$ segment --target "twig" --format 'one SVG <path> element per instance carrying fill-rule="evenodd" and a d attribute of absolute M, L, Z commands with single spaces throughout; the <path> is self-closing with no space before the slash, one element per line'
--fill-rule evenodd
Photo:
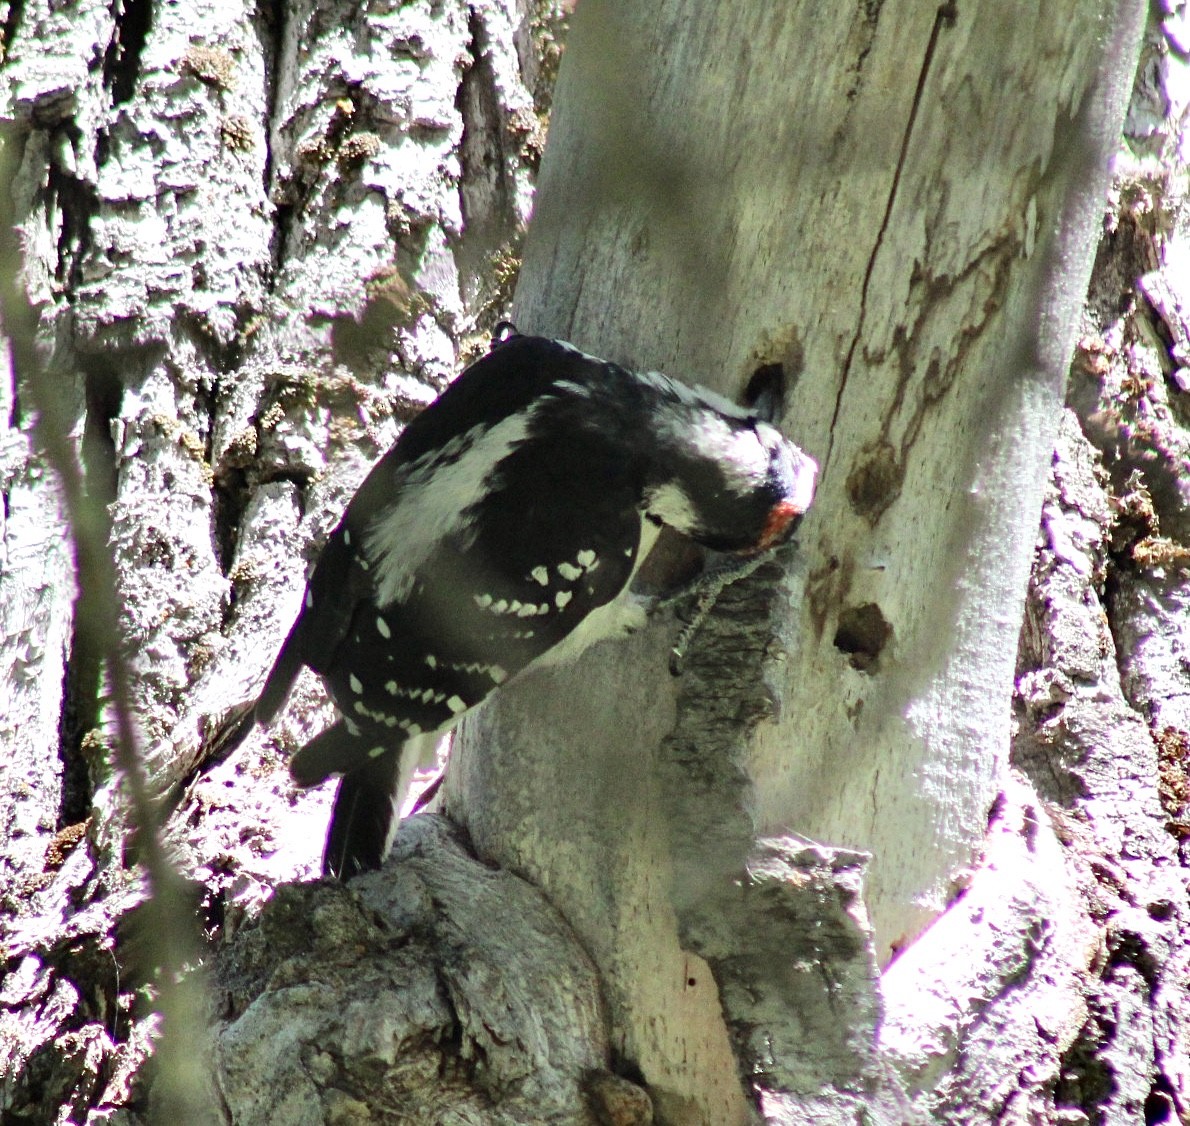
<path fill-rule="evenodd" d="M 77 603 L 78 626 L 95 640 L 107 671 L 115 723 L 113 762 L 122 778 L 149 890 L 143 916 L 154 946 L 159 971 L 157 1008 L 163 1018 L 152 1102 L 152 1117 L 163 1123 L 202 1123 L 212 1119 L 211 1099 L 204 1080 L 205 1067 L 194 1029 L 205 1022 L 205 1004 L 197 975 L 198 945 L 191 912 L 178 893 L 181 881 L 164 850 L 156 804 L 150 794 L 137 743 L 129 670 L 120 645 L 119 606 L 114 565 L 109 549 L 101 505 L 86 495 L 76 449 L 69 436 L 75 420 L 47 367 L 37 341 L 37 317 L 22 286 L 24 263 L 15 225 L 14 154 L 20 152 L 22 137 L 12 128 L 0 137 L 0 197 L 0 323 L 7 335 L 15 374 L 38 414 L 34 428 L 37 443 L 58 478 L 72 536 L 78 582 L 88 595 Z"/>

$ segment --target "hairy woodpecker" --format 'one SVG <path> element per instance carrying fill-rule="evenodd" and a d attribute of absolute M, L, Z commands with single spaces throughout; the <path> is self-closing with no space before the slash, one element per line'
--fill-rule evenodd
<path fill-rule="evenodd" d="M 413 766 L 439 737 L 498 687 L 535 661 L 569 659 L 594 641 L 642 624 L 644 605 L 628 593 L 632 578 L 664 523 L 711 549 L 751 556 L 785 542 L 812 499 L 817 465 L 771 426 L 710 391 L 691 388 L 658 373 L 638 374 L 555 340 L 516 334 L 494 341 L 491 352 L 463 372 L 433 404 L 411 421 L 359 488 L 315 563 L 299 614 L 264 685 L 255 713 L 261 723 L 273 720 L 303 664 L 321 675 L 342 718 L 299 750 L 290 764 L 295 781 L 306 787 L 341 773 L 323 860 L 324 873 L 344 879 L 381 864 Z"/>

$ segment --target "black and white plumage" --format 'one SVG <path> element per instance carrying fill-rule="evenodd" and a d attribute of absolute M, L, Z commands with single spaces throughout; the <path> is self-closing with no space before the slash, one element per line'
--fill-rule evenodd
<path fill-rule="evenodd" d="M 423 748 L 524 667 L 548 655 L 561 660 L 596 640 L 643 622 L 643 607 L 629 597 L 629 583 L 663 523 L 715 550 L 754 554 L 785 541 L 812 499 L 816 465 L 774 428 L 711 392 L 695 390 L 655 373 L 637 374 L 551 339 L 512 335 L 460 375 L 432 405 L 413 420 L 361 485 L 319 557 L 307 587 L 304 605 L 267 679 L 255 712 L 262 723 L 275 717 L 303 664 L 320 674 L 343 718 L 296 753 L 290 770 L 302 786 L 342 773 L 324 857 L 324 872 L 343 878 L 380 865 L 395 821 L 394 807 Z"/>

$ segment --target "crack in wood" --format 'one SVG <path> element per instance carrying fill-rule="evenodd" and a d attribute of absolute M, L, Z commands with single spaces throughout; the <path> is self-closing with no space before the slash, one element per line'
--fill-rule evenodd
<path fill-rule="evenodd" d="M 882 248 L 897 197 L 903 170 L 923 99 L 925 88 L 942 31 L 953 27 L 957 16 L 957 6 L 952 0 L 948 0 L 938 8 L 925 50 L 883 216 L 867 263 L 861 288 L 860 305 L 855 332 L 851 340 L 843 365 L 835 404 L 828 430 L 827 448 L 821 464 L 825 467 L 829 465 L 838 421 L 855 354 L 863 332 L 868 296 L 876 262 Z"/>
<path fill-rule="evenodd" d="M 281 68 L 285 53 L 285 39 L 287 32 L 287 6 L 283 0 L 260 0 L 256 9 L 262 44 L 266 46 L 263 75 L 265 87 L 266 128 L 262 130 L 264 157 L 261 171 L 265 198 L 272 200 L 275 194 L 278 161 L 274 136 L 274 127 L 278 121 L 280 101 L 282 94 Z M 273 207 L 273 226 L 270 268 L 264 282 L 265 292 L 275 294 L 290 234 L 289 225 L 293 217 L 293 208 L 278 202 Z"/>
<path fill-rule="evenodd" d="M 113 20 L 113 33 L 103 57 L 103 79 L 111 94 L 113 105 L 122 105 L 132 100 L 140 74 L 140 60 L 152 28 L 153 12 L 152 0 L 113 0 L 109 10 Z"/>

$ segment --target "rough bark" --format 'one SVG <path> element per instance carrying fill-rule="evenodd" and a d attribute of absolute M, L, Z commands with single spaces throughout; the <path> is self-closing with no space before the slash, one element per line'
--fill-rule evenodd
<path fill-rule="evenodd" d="M 433 1125 L 446 1121 L 504 1124 L 587 1121 L 584 1087 L 601 1079 L 608 1054 L 598 974 L 564 922 L 535 889 L 509 873 L 484 867 L 467 854 L 445 822 L 429 815 L 406 822 L 387 869 L 358 880 L 350 890 L 329 883 L 282 887 L 258 924 L 225 951 L 218 976 L 228 989 L 227 1024 L 218 1039 L 219 1090 L 230 1120 L 242 1126 L 358 1120 Z"/>
<path fill-rule="evenodd" d="M 205 1086 L 215 1121 L 532 1123 L 767 1122 L 1162 1123 L 1188 1114 L 1187 821 L 1185 407 L 1190 331 L 1178 268 L 1186 235 L 1178 17 L 1152 29 L 1129 123 L 1138 161 L 1124 166 L 1082 326 L 1069 416 L 1056 410 L 1080 265 L 1076 210 L 1097 206 L 1093 178 L 1069 206 L 1083 126 L 1111 99 L 1091 85 L 1109 31 L 1108 4 L 1008 13 L 999 5 L 730 6 L 643 6 L 655 29 L 599 43 L 600 3 L 585 3 L 587 67 L 577 51 L 520 301 L 521 324 L 734 392 L 757 365 L 781 362 L 792 382 L 786 429 L 824 463 L 823 489 L 798 553 L 727 592 L 672 686 L 664 622 L 565 675 L 527 685 L 472 726 L 447 786 L 447 812 L 474 837 L 431 817 L 406 824 L 388 867 L 346 890 L 310 882 L 330 795 L 292 791 L 284 757 L 329 717 L 317 684 L 304 679 L 277 732 L 249 738 L 227 762 L 203 762 L 222 719 L 251 695 L 294 611 L 309 558 L 365 468 L 472 347 L 475 328 L 502 313 L 541 136 L 539 81 L 557 61 L 543 13 L 485 3 L 264 9 L 139 3 L 23 6 L 5 22 L 6 151 L 20 166 L 6 190 L 26 251 L 24 281 L 96 495 L 116 490 L 110 518 L 146 760 L 176 809 L 167 831 L 208 933 L 213 992 Z M 72 556 L 52 468 L 35 442 L 19 363 L 0 390 L 4 552 L 0 576 L 0 809 L 5 829 L 0 1103 L 6 1121 L 144 1121 L 152 1093 L 151 946 L 134 926 L 141 889 L 124 862 L 125 823 L 105 752 L 113 717 L 78 620 Z M 954 890 L 949 909 L 881 973 L 891 941 L 932 915 Z M 889 760 L 928 768 L 923 786 L 889 777 Z M 1044 499 L 1042 463 L 1060 437 Z"/>
<path fill-rule="evenodd" d="M 96 520 L 104 521 L 117 568 L 125 649 L 142 752 L 154 787 L 176 810 L 167 834 L 211 940 L 224 939 L 284 881 L 314 870 L 329 794 L 296 794 L 287 780 L 284 754 L 330 714 L 316 684 L 306 681 L 279 731 L 250 741 L 226 764 L 204 761 L 223 718 L 252 696 L 296 607 L 308 560 L 366 467 L 392 440 L 402 419 L 431 399 L 474 345 L 473 334 L 502 314 L 543 131 L 557 12 L 550 4 L 414 3 L 395 6 L 84 3 L 67 7 L 35 2 L 8 6 L 3 27 L 4 213 L 18 230 L 22 289 L 38 329 L 39 364 L 6 364 L 0 403 L 4 552 L 0 580 L 0 712 L 6 761 L 0 772 L 4 835 L 3 1111 L 6 1121 L 86 1120 L 138 1106 L 156 1018 L 140 998 L 156 954 L 132 922 L 142 895 L 110 754 L 115 720 L 95 639 L 86 634 L 88 576 L 78 585 L 54 471 L 34 435 L 28 380 L 44 363 L 82 462 Z M 16 267 L 5 237 L 5 269 Z"/>

